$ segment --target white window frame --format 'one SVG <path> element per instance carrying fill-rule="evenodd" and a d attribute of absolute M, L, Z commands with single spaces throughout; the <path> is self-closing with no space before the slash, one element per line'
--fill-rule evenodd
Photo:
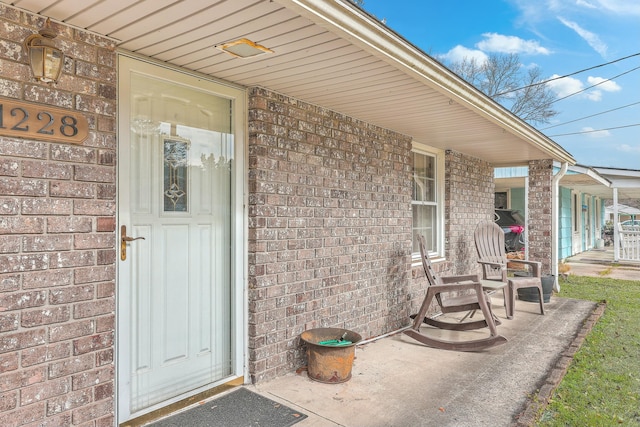
<path fill-rule="evenodd" d="M 506 206 L 501 209 L 511 209 L 511 190 L 512 189 L 509 188 L 505 189 L 499 189 L 501 190 L 496 189 L 494 192 L 494 209 L 498 209 L 495 205 L 495 194 L 498 193 L 506 193 Z"/>
<path fill-rule="evenodd" d="M 571 195 L 572 199 L 572 234 L 576 234 L 580 232 L 581 222 L 581 218 L 582 212 L 581 214 L 582 205 L 581 194 L 573 190 Z"/>
<path fill-rule="evenodd" d="M 445 155 L 444 151 L 413 141 L 412 153 L 434 157 L 436 169 L 435 176 L 435 185 L 436 197 L 433 203 L 436 207 L 436 224 L 434 227 L 437 233 L 436 248 L 429 251 L 429 255 L 432 261 L 436 261 L 439 259 L 444 259 L 445 237 L 444 234 L 444 205 L 445 183 Z M 412 252 L 412 259 L 414 263 L 420 263 L 420 252 Z M 413 193 L 411 202 L 412 210 L 412 219 L 413 217 L 413 207 L 416 203 L 413 199 Z M 413 238 L 413 222 L 412 224 L 412 240 Z M 413 185 L 413 171 L 412 173 L 412 187 Z"/>

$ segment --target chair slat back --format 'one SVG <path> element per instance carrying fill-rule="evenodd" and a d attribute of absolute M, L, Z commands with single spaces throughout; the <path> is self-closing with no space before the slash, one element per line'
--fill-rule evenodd
<path fill-rule="evenodd" d="M 423 268 L 426 276 L 429 282 L 429 286 L 442 284 L 438 276 L 435 272 L 429 259 L 428 254 L 426 248 L 426 242 L 424 237 L 422 234 L 418 234 L 419 245 L 421 256 Z"/>
<path fill-rule="evenodd" d="M 474 232 L 474 238 L 478 254 L 481 259 L 499 262 L 506 260 L 504 232 L 498 225 L 492 222 L 481 222 L 476 228 Z"/>
<path fill-rule="evenodd" d="M 498 225 L 493 222 L 481 222 L 476 228 L 474 232 L 474 239 L 478 256 L 480 260 L 484 261 L 500 263 L 506 265 L 507 260 L 505 248 L 505 243 L 504 232 Z M 496 275 L 500 275 L 499 271 L 495 269 L 485 265 L 485 278 Z"/>

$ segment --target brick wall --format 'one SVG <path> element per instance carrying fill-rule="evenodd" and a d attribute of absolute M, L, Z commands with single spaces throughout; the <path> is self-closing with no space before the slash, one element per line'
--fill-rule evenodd
<path fill-rule="evenodd" d="M 552 160 L 547 160 L 531 161 L 529 164 L 529 184 L 528 207 L 529 211 L 528 224 L 528 243 L 529 259 L 542 262 L 542 274 L 550 274 L 551 270 L 552 234 L 552 188 L 553 166 Z"/>
<path fill-rule="evenodd" d="M 56 86 L 49 86 L 33 81 L 22 44 L 27 36 L 37 32 L 45 22 L 42 18 L 22 13 L 0 4 L 0 93 L 5 97 L 80 111 L 88 118 L 90 130 L 89 138 L 82 145 L 68 145 L 0 136 L 0 321 L 0 425 L 55 426 L 111 426 L 114 422 L 114 373 L 115 213 L 115 101 L 116 87 L 115 56 L 112 43 L 95 36 L 52 23 L 52 28 L 59 34 L 54 42 L 67 54 L 62 78 Z"/>
<path fill-rule="evenodd" d="M 445 190 L 445 232 L 447 247 L 446 256 L 451 264 L 447 270 L 448 274 L 464 274 L 479 271 L 473 233 L 478 223 L 484 221 L 492 221 L 494 216 L 494 192 L 495 188 L 493 167 L 487 162 L 456 152 L 448 150 L 445 156 L 446 167 Z"/>
<path fill-rule="evenodd" d="M 290 372 L 301 364 L 302 358 L 298 337 L 304 330 L 322 327 L 344 327 L 370 337 L 394 330 L 407 323 L 410 290 L 411 234 L 411 138 L 260 88 L 251 88 L 249 94 L 249 325 L 250 371 L 254 382 Z"/>

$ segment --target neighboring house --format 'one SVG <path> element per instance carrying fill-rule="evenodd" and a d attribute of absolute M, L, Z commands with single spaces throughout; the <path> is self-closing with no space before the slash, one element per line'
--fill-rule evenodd
<path fill-rule="evenodd" d="M 618 203 L 616 207 L 612 204 L 605 206 L 605 221 L 612 223 L 610 224 L 623 223 L 629 221 L 636 221 L 640 220 L 640 209 L 635 207 L 626 205 L 624 204 Z M 617 216 L 615 215 L 617 210 Z"/>
<path fill-rule="evenodd" d="M 426 284 L 417 260 L 416 233 L 425 234 L 438 272 L 465 273 L 478 271 L 472 233 L 477 223 L 494 218 L 494 167 L 528 166 L 527 204 L 529 258 L 541 261 L 545 272 L 552 271 L 552 163 L 575 164 L 570 154 L 348 1 L 280 0 L 117 2 L 66 2 L 34 0 L 20 4 L 25 10 L 0 2 L 0 79 L 3 123 L 0 127 L 0 363 L 0 425 L 136 425 L 143 416 L 189 397 L 205 395 L 219 385 L 261 381 L 292 372 L 304 362 L 298 334 L 307 329 L 332 326 L 348 328 L 370 338 L 404 327 L 422 300 Z M 47 17 L 58 36 L 52 42 L 65 51 L 63 74 L 56 86 L 34 81 L 22 41 L 43 27 Z"/>
<path fill-rule="evenodd" d="M 569 167 L 566 173 L 560 181 L 561 189 L 559 207 L 559 219 L 560 235 L 558 258 L 562 259 L 601 245 L 602 234 L 604 227 L 604 203 L 607 197 L 602 194 L 611 191 L 609 181 L 590 168 L 577 165 Z"/>
<path fill-rule="evenodd" d="M 632 170 L 584 166 L 578 165 L 568 166 L 567 171 L 561 174 L 561 166 L 555 165 L 553 175 L 560 177 L 557 198 L 557 248 L 554 259 L 558 261 L 574 255 L 603 245 L 603 231 L 609 216 L 605 207 L 605 201 L 613 199 L 640 199 L 640 171 Z M 521 210 L 527 216 L 526 196 L 527 168 L 514 167 L 495 170 L 496 186 L 496 202 L 508 201 L 506 208 Z M 624 205 L 610 206 L 611 218 L 616 206 L 620 214 L 625 212 Z"/>

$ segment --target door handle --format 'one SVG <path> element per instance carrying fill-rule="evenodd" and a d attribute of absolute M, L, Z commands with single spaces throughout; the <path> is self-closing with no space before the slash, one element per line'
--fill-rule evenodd
<path fill-rule="evenodd" d="M 145 240 L 145 238 L 143 237 L 131 237 L 126 235 L 126 226 L 122 224 L 121 229 L 121 259 L 122 261 L 126 260 L 126 244 L 127 242 L 131 242 L 137 240 Z"/>

